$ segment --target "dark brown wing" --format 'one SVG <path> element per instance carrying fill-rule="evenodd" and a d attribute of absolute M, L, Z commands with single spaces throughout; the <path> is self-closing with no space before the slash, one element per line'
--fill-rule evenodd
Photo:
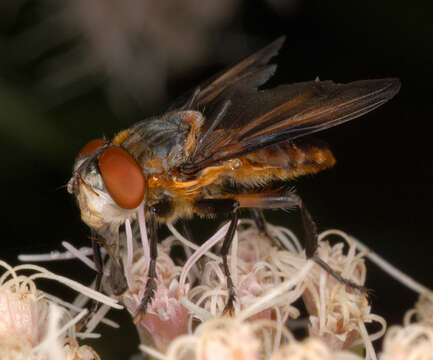
<path fill-rule="evenodd" d="M 201 149 L 195 153 L 189 164 L 184 167 L 186 171 L 193 172 L 216 162 L 240 156 L 280 142 L 294 139 L 329 128 L 358 117 L 378 107 L 393 97 L 398 92 L 401 82 L 397 79 L 379 79 L 353 82 L 348 84 L 336 84 L 330 81 L 318 82 L 308 82 L 282 86 L 269 90 L 252 92 L 243 90 L 238 93 L 234 92 L 230 105 L 217 127 L 207 137 L 204 142 L 198 144 Z"/>
<path fill-rule="evenodd" d="M 358 81 L 347 84 L 336 84 L 331 81 L 313 81 L 281 86 L 266 90 L 256 90 L 259 86 L 265 83 L 275 71 L 275 65 L 266 65 L 270 58 L 276 54 L 284 39 L 278 39 L 260 51 L 209 81 L 199 88 L 183 107 L 201 111 L 206 118 L 196 150 L 182 170 L 188 173 L 192 173 L 217 162 L 241 156 L 271 145 L 317 132 L 353 119 L 373 110 L 393 97 L 400 89 L 400 81 L 396 79 L 385 79 Z"/>
<path fill-rule="evenodd" d="M 273 74 L 277 66 L 267 64 L 272 57 L 276 56 L 278 52 L 285 40 L 284 35 L 271 43 L 262 49 L 231 67 L 222 71 L 201 84 L 196 88 L 178 99 L 171 105 L 170 110 L 179 109 L 201 109 L 214 100 L 227 88 L 234 85 L 240 81 L 255 74 L 263 74 L 257 78 L 256 88 L 266 82 Z"/>

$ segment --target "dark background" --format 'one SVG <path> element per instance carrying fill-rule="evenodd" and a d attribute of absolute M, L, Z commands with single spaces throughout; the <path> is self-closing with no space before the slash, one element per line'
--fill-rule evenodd
<path fill-rule="evenodd" d="M 78 246 L 89 245 L 88 231 L 80 221 L 78 208 L 63 186 L 70 176 L 75 154 L 88 140 L 105 135 L 110 136 L 141 118 L 161 112 L 173 98 L 223 67 L 253 52 L 283 34 L 288 37 L 278 59 L 279 69 L 273 83 L 279 83 L 312 80 L 317 76 L 339 82 L 382 77 L 400 77 L 403 87 L 396 97 L 379 109 L 357 120 L 323 132 L 318 137 L 329 143 L 337 159 L 337 167 L 321 174 L 299 180 L 295 184 L 322 230 L 329 228 L 339 228 L 359 238 L 398 267 L 427 286 L 432 286 L 432 157 L 431 142 L 432 100 L 433 24 L 431 20 L 433 6 L 430 1 L 406 2 L 389 0 L 353 2 L 343 1 L 248 1 L 238 3 L 230 15 L 206 39 L 207 55 L 192 65 L 176 73 L 166 72 L 165 89 L 157 99 L 137 105 L 127 95 L 107 96 L 105 78 L 90 74 L 79 91 L 63 96 L 60 90 L 47 90 L 40 86 L 41 73 L 51 72 L 47 64 L 63 68 L 62 55 L 84 38 L 79 34 L 33 55 L 32 42 L 47 43 L 57 30 L 54 25 L 31 41 L 22 36 L 33 32 L 44 18 L 52 16 L 56 10 L 53 6 L 41 6 L 41 2 L 22 1 L 10 8 L 6 5 L 0 5 L 0 140 L 2 157 L 0 168 L 2 211 L 2 243 L 0 258 L 17 265 L 16 254 L 45 252 L 61 248 L 60 241 L 67 240 Z M 371 265 L 367 285 L 375 291 L 372 297 L 373 311 L 384 316 L 391 323 L 401 323 L 403 314 L 417 300 L 415 295 Z M 94 275 L 79 263 L 58 264 L 50 263 L 49 268 L 62 274 L 74 274 L 73 278 L 89 282 Z M 293 226 L 301 237 L 297 212 L 293 216 L 273 211 L 269 216 L 272 221 Z M 132 326 L 125 323 L 122 331 L 112 332 L 133 353 L 137 341 L 124 329 Z M 200 221 L 194 221 L 195 233 L 200 234 Z M 94 346 L 101 349 L 96 340 Z"/>

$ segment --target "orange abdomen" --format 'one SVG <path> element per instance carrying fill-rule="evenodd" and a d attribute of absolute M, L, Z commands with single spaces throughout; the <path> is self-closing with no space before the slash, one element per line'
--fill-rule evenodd
<path fill-rule="evenodd" d="M 254 184 L 258 185 L 267 183 L 273 179 L 287 180 L 291 180 L 304 175 L 313 174 L 333 166 L 336 162 L 332 153 L 327 147 L 319 145 L 301 144 L 296 144 L 292 142 L 285 142 L 267 147 L 257 152 L 246 155 L 240 158 L 242 164 L 233 174 L 234 180 L 239 183 Z"/>

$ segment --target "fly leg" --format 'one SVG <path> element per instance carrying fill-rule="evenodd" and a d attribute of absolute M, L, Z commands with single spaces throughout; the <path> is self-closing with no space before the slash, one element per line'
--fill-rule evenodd
<path fill-rule="evenodd" d="M 156 280 L 155 281 L 156 275 L 157 245 L 158 241 L 157 234 L 157 227 L 155 214 L 155 210 L 151 208 L 150 211 L 150 219 L 148 225 L 149 231 L 149 236 L 150 244 L 149 242 L 150 252 L 150 260 L 148 273 L 148 277 L 143 298 L 141 302 L 140 308 L 144 313 L 147 307 L 152 301 L 155 295 L 157 287 Z"/>
<path fill-rule="evenodd" d="M 364 287 L 344 278 L 333 270 L 329 265 L 317 256 L 318 238 L 317 227 L 301 198 L 296 194 L 292 192 L 281 194 L 276 193 L 260 194 L 238 194 L 233 196 L 239 203 L 241 207 L 250 208 L 267 209 L 288 208 L 297 207 L 300 209 L 301 217 L 305 235 L 305 246 L 307 258 L 314 261 L 332 276 L 345 285 L 361 291 L 366 291 L 365 287 Z"/>
<path fill-rule="evenodd" d="M 315 262 L 327 272 L 341 283 L 351 288 L 364 292 L 366 292 L 366 288 L 351 281 L 343 277 L 332 269 L 330 266 L 317 255 L 318 240 L 317 227 L 311 215 L 305 206 L 305 205 L 299 196 L 295 194 L 292 194 L 293 198 L 297 203 L 297 205 L 300 209 L 303 226 L 305 234 L 305 240 L 306 256 Z"/>
<path fill-rule="evenodd" d="M 269 239 L 273 244 L 279 248 L 281 248 L 282 247 L 280 242 L 271 235 L 268 230 L 265 219 L 262 209 L 252 208 L 250 209 L 249 209 L 253 220 L 260 234 L 261 234 Z"/>
<path fill-rule="evenodd" d="M 112 293 L 117 296 L 123 294 L 127 290 L 128 286 L 120 253 L 119 242 L 118 234 L 117 237 L 113 239 L 107 241 L 107 239 L 102 236 L 98 236 L 94 238 L 94 246 L 96 242 L 99 246 L 103 245 L 108 254 L 110 259 L 110 267 L 108 280 Z M 102 267 L 102 259 L 101 262 L 101 269 Z"/>
<path fill-rule="evenodd" d="M 194 242 L 190 226 L 189 225 L 184 219 L 180 219 L 179 222 L 181 226 L 181 229 L 182 233 L 185 237 L 185 238 L 191 242 Z"/>
<path fill-rule="evenodd" d="M 92 243 L 93 257 L 96 268 L 97 274 L 95 280 L 95 288 L 97 291 L 101 291 L 102 280 L 103 274 L 103 265 L 101 251 L 101 245 L 96 238 L 94 241 L 92 238 Z"/>
<path fill-rule="evenodd" d="M 257 228 L 261 234 L 268 236 L 268 233 L 266 224 L 263 212 L 261 209 L 251 208 L 250 211 L 252 218 L 253 219 L 255 223 Z"/>
<path fill-rule="evenodd" d="M 238 212 L 239 204 L 236 200 L 228 198 L 222 199 L 205 199 L 197 201 L 195 205 L 198 211 L 203 214 L 214 215 L 218 214 L 231 213 L 231 219 L 229 228 L 224 238 L 222 248 L 221 246 L 220 252 L 223 262 L 223 268 L 227 281 L 227 285 L 229 296 L 225 307 L 223 313 L 233 315 L 234 311 L 234 302 L 236 297 L 236 293 L 229 269 L 227 258 L 236 230 L 238 221 Z"/>
<path fill-rule="evenodd" d="M 101 245 L 96 236 L 92 236 L 91 241 L 92 242 L 93 258 L 95 265 L 96 269 L 95 286 L 95 290 L 100 292 L 102 287 L 103 265 L 101 253 L 100 249 Z M 100 307 L 100 303 L 96 300 L 92 299 L 89 307 L 89 311 L 87 315 L 80 321 L 76 325 L 76 331 L 81 331 L 88 323 L 92 315 L 96 313 Z"/>
<path fill-rule="evenodd" d="M 234 303 L 236 295 L 233 282 L 231 277 L 227 259 L 228 253 L 234 237 L 237 226 L 238 220 L 238 212 L 236 208 L 232 214 L 232 218 L 229 227 L 224 239 L 223 244 L 220 251 L 223 261 L 223 266 L 224 272 L 226 276 L 227 282 L 227 286 L 229 294 L 228 300 L 224 309 L 223 313 L 233 315 L 234 313 Z"/>

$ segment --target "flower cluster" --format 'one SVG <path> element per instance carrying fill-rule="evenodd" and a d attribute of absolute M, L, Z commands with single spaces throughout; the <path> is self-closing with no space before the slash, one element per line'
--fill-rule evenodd
<path fill-rule="evenodd" d="M 268 359 L 273 360 L 323 360 L 334 359 L 360 360 L 359 349 L 365 354 L 364 359 L 376 360 L 433 359 L 433 297 L 430 291 L 403 275 L 364 246 L 357 240 L 338 230 L 330 230 L 320 234 L 317 255 L 339 276 L 362 287 L 366 279 L 365 255 L 396 277 L 421 293 L 420 299 L 413 309 L 407 312 L 403 321 L 404 326 L 392 327 L 386 334 L 386 321 L 378 315 L 372 314 L 367 292 L 340 282 L 312 260 L 306 258 L 305 252 L 294 234 L 288 229 L 267 223 L 268 235 L 260 234 L 252 220 L 244 219 L 239 221 L 228 261 L 236 293 L 236 299 L 232 316 L 224 313 L 229 292 L 219 253 L 219 246 L 228 228 L 227 223 L 199 247 L 183 237 L 172 224 L 168 224 L 171 235 L 159 244 L 156 271 L 157 288 L 153 300 L 144 311 L 142 303 L 148 278 L 150 257 L 144 213 L 141 209 L 137 215 L 137 225 L 133 230 L 129 221 L 125 223 L 126 234 L 121 239 L 124 244 L 122 257 L 127 285 L 126 292 L 116 297 L 129 312 L 137 327 L 141 342 L 140 349 L 155 359 L 170 360 L 215 360 L 219 359 L 248 360 Z M 110 323 L 104 316 L 109 309 L 117 306 L 114 301 L 76 283 L 50 273 L 42 268 L 31 265 L 13 269 L 2 263 L 7 270 L 0 280 L 0 359 L 3 353 L 14 354 L 10 359 L 47 359 L 51 357 L 77 360 L 98 359 L 92 348 L 78 345 L 76 337 L 94 337 L 93 329 L 101 322 Z M 54 278 L 83 293 L 71 306 L 36 289 L 33 280 L 38 277 Z M 104 303 L 100 310 L 92 315 L 83 334 L 76 332 L 74 326 L 86 313 L 82 309 L 90 297 Z M 90 254 L 88 249 L 78 250 L 65 243 L 69 251 L 91 267 L 96 267 L 86 256 Z M 301 340 L 294 336 L 288 323 L 302 328 L 309 335 Z M 385 335 L 382 352 L 377 356 L 372 343 Z M 26 268 L 38 272 L 30 277 L 17 276 L 17 271 Z M 377 322 L 382 328 L 374 334 L 368 332 L 366 324 Z M 187 257 L 173 257 L 173 247 L 182 248 Z M 104 278 L 108 280 L 110 266 L 105 266 Z M 4 309 L 13 309 L 8 314 Z"/>
<path fill-rule="evenodd" d="M 364 345 L 369 358 L 375 358 L 372 341 L 382 336 L 387 325 L 380 316 L 372 314 L 366 294 L 342 284 L 312 261 L 307 259 L 296 237 L 287 229 L 268 224 L 270 237 L 259 233 L 252 221 L 244 219 L 239 222 L 229 259 L 229 264 L 236 292 L 236 299 L 233 318 L 240 324 L 268 322 L 268 326 L 259 326 L 256 332 L 260 332 L 260 344 L 258 352 L 269 357 L 278 350 L 287 337 L 283 336 L 284 325 L 288 319 L 297 319 L 303 314 L 299 304 L 302 299 L 310 316 L 308 328 L 310 335 L 318 339 L 331 351 L 347 350 L 360 343 Z M 135 320 L 143 344 L 151 344 L 160 354 L 169 352 L 171 347 L 178 339 L 196 334 L 195 329 L 207 329 L 205 324 L 214 319 L 223 319 L 225 307 L 229 293 L 221 259 L 212 249 L 218 246 L 228 228 L 227 223 L 200 247 L 191 249 L 192 245 L 170 223 L 169 228 L 173 233 L 159 245 L 156 275 L 157 289 L 154 299 L 145 312 L 140 307 L 144 295 L 149 261 L 148 248 L 134 237 L 127 221 L 126 249 L 124 253 L 125 273 L 129 288 L 120 298 Z M 360 285 L 364 285 L 366 270 L 362 253 L 357 253 L 353 243 L 345 233 L 333 232 L 345 240 L 349 248 L 346 255 L 343 251 L 343 242 L 332 246 L 325 240 L 331 233 L 322 233 L 318 255 L 325 261 L 341 276 Z M 181 243 L 190 255 L 182 267 L 176 264 L 170 256 L 172 247 Z M 368 334 L 365 323 L 376 321 L 382 325 L 382 330 L 372 335 Z M 145 223 L 139 220 L 142 235 L 146 233 Z"/>
<path fill-rule="evenodd" d="M 94 350 L 88 346 L 79 346 L 76 337 L 92 337 L 92 334 L 81 334 L 76 332 L 75 325 L 86 316 L 88 310 L 77 308 L 41 291 L 36 287 L 35 280 L 39 278 L 51 279 L 62 283 L 84 294 L 89 297 L 102 302 L 111 307 L 122 308 L 113 300 L 71 280 L 54 274 L 41 267 L 32 265 L 23 265 L 13 268 L 1 260 L 0 267 L 5 269 L 0 278 L 0 359 L 21 360 L 47 360 L 51 359 L 68 360 L 81 360 L 100 359 Z M 23 271 L 34 271 L 31 275 L 22 275 Z"/>

